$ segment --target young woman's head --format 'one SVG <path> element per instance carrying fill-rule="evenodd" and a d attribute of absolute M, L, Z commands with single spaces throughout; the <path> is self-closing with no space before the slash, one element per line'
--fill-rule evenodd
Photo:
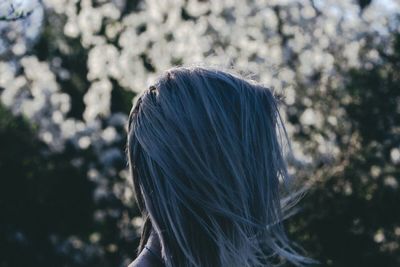
<path fill-rule="evenodd" d="M 137 200 L 145 222 L 139 250 L 143 249 L 151 228 L 158 233 L 162 249 L 162 256 L 167 267 L 195 266 L 202 267 L 222 267 L 268 266 L 280 258 L 299 265 L 310 261 L 293 251 L 282 227 L 282 212 L 280 190 L 280 183 L 288 178 L 287 170 L 281 147 L 281 140 L 287 137 L 278 110 L 276 97 L 268 88 L 229 72 L 203 67 L 175 67 L 165 72 L 154 85 L 140 95 L 129 117 L 127 152 Z"/>

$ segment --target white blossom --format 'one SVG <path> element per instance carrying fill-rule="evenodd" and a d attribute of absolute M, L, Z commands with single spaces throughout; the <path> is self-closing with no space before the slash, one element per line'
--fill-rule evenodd
<path fill-rule="evenodd" d="M 34 10 L 36 8 L 40 5 L 40 1 L 38 0 L 2 0 L 0 3 L 0 20 L 15 20 L 26 17 L 27 16 L 31 14 Z"/>

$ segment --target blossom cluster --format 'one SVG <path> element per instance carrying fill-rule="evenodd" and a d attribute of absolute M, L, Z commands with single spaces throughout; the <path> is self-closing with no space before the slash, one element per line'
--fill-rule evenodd
<path fill-rule="evenodd" d="M 315 96 L 325 95 L 329 96 L 331 91 L 340 88 L 342 81 L 335 67 L 339 61 L 342 69 L 360 66 L 358 52 L 367 41 L 363 36 L 378 36 L 371 42 L 386 42 L 395 12 L 400 7 L 396 1 L 386 0 L 383 6 L 375 1 L 363 11 L 352 1 L 321 1 L 257 0 L 247 1 L 149 0 L 145 1 L 117 0 L 43 0 L 41 4 L 33 0 L 6 1 L 0 4 L 0 16 L 12 21 L 0 21 L 0 102 L 16 114 L 22 114 L 38 127 L 38 135 L 49 146 L 50 152 L 59 152 L 65 149 L 66 144 L 72 144 L 77 151 L 92 150 L 95 156 L 88 162 L 78 156 L 74 162 L 77 166 L 88 165 L 88 178 L 97 183 L 94 197 L 97 202 L 113 193 L 126 205 L 132 205 L 132 195 L 127 171 L 119 166 L 126 160 L 120 143 L 124 141 L 127 113 L 113 111 L 111 107 L 113 90 L 117 86 L 129 92 L 138 93 L 147 88 L 162 71 L 177 64 L 202 63 L 226 67 L 232 66 L 236 69 L 283 93 L 286 97 L 286 114 L 300 113 L 299 119 L 306 130 L 310 127 L 324 130 L 325 135 L 316 134 L 308 144 L 293 142 L 296 157 L 295 163 L 310 166 L 321 160 L 334 158 L 339 153 L 332 128 L 338 127 L 343 113 L 340 109 L 331 114 L 331 107 L 317 106 L 312 101 Z M 41 58 L 35 45 L 48 34 L 49 47 L 55 47 L 67 57 L 73 49 L 70 43 L 77 43 L 86 56 L 81 63 L 88 71 L 78 78 L 84 81 L 83 96 L 84 109 L 80 117 L 69 116 L 72 106 L 71 94 L 61 85 L 74 79 L 73 67 L 67 68 L 59 55 Z M 110 209 L 106 211 L 99 211 L 96 216 L 100 220 L 106 216 L 120 217 L 120 226 L 127 236 L 132 235 L 130 225 L 137 229 L 136 221 L 129 220 L 117 210 Z M 287 123 L 289 134 L 294 135 L 300 130 L 298 126 Z M 369 55 L 371 61 L 378 60 L 377 54 L 372 51 Z M 311 150 L 319 152 L 311 156 L 306 152 Z M 118 177 L 115 182 L 110 182 L 110 177 Z"/>

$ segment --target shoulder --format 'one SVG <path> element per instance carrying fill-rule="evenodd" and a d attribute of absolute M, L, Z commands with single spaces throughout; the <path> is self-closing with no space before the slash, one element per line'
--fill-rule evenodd
<path fill-rule="evenodd" d="M 146 250 L 143 250 L 141 254 L 127 267 L 163 267 L 163 266 L 155 256 L 151 254 Z"/>

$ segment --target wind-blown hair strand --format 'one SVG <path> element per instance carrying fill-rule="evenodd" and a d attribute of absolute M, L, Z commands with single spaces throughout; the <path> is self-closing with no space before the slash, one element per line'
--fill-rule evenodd
<path fill-rule="evenodd" d="M 139 251 L 143 249 L 152 228 L 160 237 L 163 259 L 166 267 L 214 267 L 218 266 L 243 267 L 271 266 L 283 259 L 300 266 L 314 261 L 299 254 L 288 239 L 282 226 L 283 210 L 280 192 L 280 179 L 284 184 L 289 177 L 279 137 L 288 139 L 279 113 L 277 99 L 271 90 L 257 83 L 230 72 L 204 67 L 180 67 L 169 68 L 152 86 L 140 95 L 129 116 L 127 153 L 137 201 L 145 221 Z"/>

